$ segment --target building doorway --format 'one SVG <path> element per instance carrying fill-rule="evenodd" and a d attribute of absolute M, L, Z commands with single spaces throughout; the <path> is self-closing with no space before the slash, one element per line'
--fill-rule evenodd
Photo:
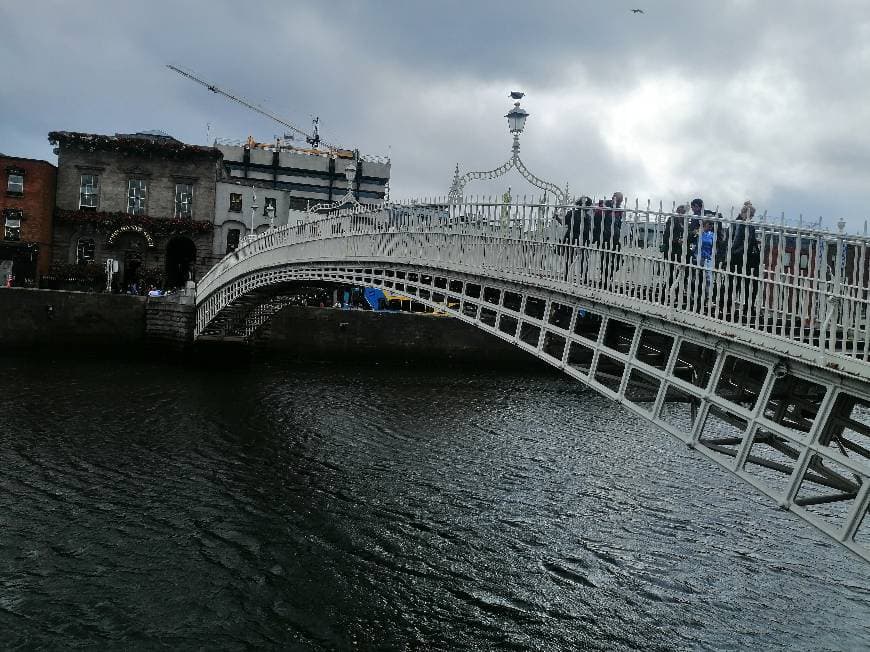
<path fill-rule="evenodd" d="M 32 287 L 36 285 L 37 271 L 38 245 L 34 243 L 24 242 L 5 242 L 0 244 L 0 266 L 3 270 L 0 274 L 0 287 L 4 286 L 9 280 L 15 287 Z"/>
<path fill-rule="evenodd" d="M 124 252 L 123 267 L 123 285 L 122 290 L 126 291 L 133 283 L 141 284 L 140 280 L 142 275 L 143 260 L 141 251 L 137 250 L 127 250 Z"/>
<path fill-rule="evenodd" d="M 135 283 L 141 292 L 144 282 L 144 276 L 146 272 L 146 254 L 148 246 L 148 240 L 139 232 L 127 232 L 122 234 L 113 242 L 107 242 L 105 253 L 119 262 L 119 273 L 114 279 L 122 285 L 119 289 L 123 292 L 128 291 L 131 285 Z M 93 245 L 91 240 L 80 239 L 79 250 L 89 253 L 93 259 Z M 82 244 L 90 242 L 90 251 Z"/>
<path fill-rule="evenodd" d="M 196 248 L 192 240 L 186 237 L 175 237 L 168 242 L 166 253 L 166 269 L 167 289 L 184 287 L 188 280 L 194 280 L 196 253 Z"/>

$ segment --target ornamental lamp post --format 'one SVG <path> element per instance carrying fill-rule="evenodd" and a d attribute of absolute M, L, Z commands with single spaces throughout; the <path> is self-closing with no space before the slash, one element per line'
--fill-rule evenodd
<path fill-rule="evenodd" d="M 527 118 L 529 114 L 524 109 L 520 107 L 520 102 L 516 101 L 512 109 L 505 116 L 508 120 L 509 130 L 512 134 L 517 135 L 522 133 Z"/>
<path fill-rule="evenodd" d="M 520 175 L 536 187 L 543 190 L 553 196 L 557 212 L 564 212 L 567 201 L 567 185 L 564 190 L 552 183 L 538 177 L 529 171 L 521 159 L 519 153 L 520 149 L 519 138 L 524 129 L 529 113 L 520 106 L 520 100 L 524 97 L 524 93 L 519 91 L 511 91 L 509 97 L 514 101 L 514 105 L 505 116 L 508 121 L 508 128 L 513 137 L 511 157 L 498 167 L 488 171 L 475 171 L 460 175 L 458 163 L 455 168 L 454 177 L 448 195 L 451 204 L 462 201 L 465 186 L 469 181 L 478 179 L 491 180 L 502 176 L 512 169 L 516 169 Z M 561 219 L 556 215 L 555 220 L 561 224 Z"/>
<path fill-rule="evenodd" d="M 523 96 L 523 93 L 517 92 L 512 92 L 511 97 L 517 100 L 514 104 L 514 106 L 505 116 L 508 121 L 509 130 L 514 139 L 513 146 L 513 150 L 515 153 L 519 151 L 519 136 L 523 131 L 528 114 L 520 105 L 519 99 Z"/>
<path fill-rule="evenodd" d="M 356 163 L 355 161 L 345 166 L 345 174 L 348 186 L 347 190 L 349 197 L 353 197 L 353 182 L 356 176 Z"/>
<path fill-rule="evenodd" d="M 251 210 L 251 224 L 249 236 L 253 236 L 254 230 L 254 221 L 256 212 L 258 208 L 256 194 L 255 189 L 252 185 L 252 190 L 253 196 Z"/>

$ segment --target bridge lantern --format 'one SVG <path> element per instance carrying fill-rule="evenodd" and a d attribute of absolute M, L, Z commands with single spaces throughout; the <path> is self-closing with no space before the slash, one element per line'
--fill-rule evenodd
<path fill-rule="evenodd" d="M 512 109 L 505 116 L 508 120 L 509 130 L 512 134 L 517 135 L 523 132 L 526 119 L 530 114 L 520 107 L 519 101 L 517 101 Z"/>
<path fill-rule="evenodd" d="M 348 185 L 349 191 L 352 187 L 352 184 L 355 178 L 356 174 L 356 166 L 355 162 L 348 164 L 345 168 L 345 175 Z"/>

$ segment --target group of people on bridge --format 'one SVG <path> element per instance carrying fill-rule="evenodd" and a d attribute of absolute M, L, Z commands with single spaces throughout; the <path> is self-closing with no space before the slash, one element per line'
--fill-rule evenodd
<path fill-rule="evenodd" d="M 713 280 L 714 268 L 739 276 L 736 289 L 740 294 L 742 313 L 752 312 L 758 290 L 761 255 L 755 227 L 752 223 L 756 210 L 750 201 L 745 201 L 732 228 L 720 213 L 705 209 L 703 199 L 695 198 L 690 203 L 678 206 L 655 236 L 665 263 L 668 290 L 681 283 L 684 296 L 695 297 L 694 305 L 701 306 L 707 301 L 713 301 L 719 310 L 730 314 L 735 291 L 718 292 Z M 601 279 L 610 279 L 618 272 L 622 262 L 623 220 L 626 212 L 623 193 L 615 192 L 610 199 L 595 202 L 588 196 L 581 196 L 565 215 L 563 245 L 575 245 L 566 249 L 566 279 L 572 265 L 579 264 L 580 280 L 588 281 L 589 251 L 599 251 L 598 271 Z"/>

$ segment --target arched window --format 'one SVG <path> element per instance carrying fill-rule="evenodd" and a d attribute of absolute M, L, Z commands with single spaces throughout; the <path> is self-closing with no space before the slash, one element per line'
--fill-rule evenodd
<path fill-rule="evenodd" d="M 93 262 L 95 247 L 94 240 L 89 238 L 81 238 L 77 241 L 76 256 L 76 264 L 85 264 Z"/>

